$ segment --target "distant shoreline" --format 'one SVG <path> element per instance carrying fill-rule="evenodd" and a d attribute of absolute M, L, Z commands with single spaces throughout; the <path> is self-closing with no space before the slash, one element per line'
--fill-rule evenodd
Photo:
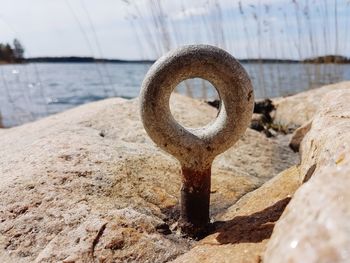
<path fill-rule="evenodd" d="M 124 63 L 147 64 L 151 64 L 155 62 L 156 61 L 150 60 L 132 60 L 112 59 L 99 59 L 92 57 L 80 57 L 72 56 L 70 57 L 40 57 L 28 58 L 24 60 L 24 62 L 31 63 L 35 62 L 36 63 L 116 63 L 120 64 Z"/>
<path fill-rule="evenodd" d="M 96 59 L 92 57 L 37 57 L 25 59 L 25 62 L 30 63 L 34 62 L 37 63 L 116 63 L 120 64 L 124 63 L 147 64 L 152 64 L 157 60 L 133 60 L 111 59 Z M 268 59 L 237 59 L 242 63 L 289 63 L 287 64 L 294 63 L 298 63 L 302 62 L 298 60 L 284 59 L 272 59 L 266 58 Z"/>
<path fill-rule="evenodd" d="M 153 64 L 156 60 L 134 60 L 112 59 L 99 59 L 92 57 L 86 57 L 70 56 L 68 57 L 35 57 L 23 59 L 24 60 L 18 64 L 27 63 L 107 63 L 124 64 L 128 63 L 137 64 Z M 350 64 L 350 58 L 343 56 L 329 55 L 309 58 L 303 60 L 283 59 L 258 58 L 244 59 L 237 59 L 242 63 L 263 63 L 294 64 L 298 63 L 323 64 Z M 4 61 L 0 61 L 0 65 L 7 64 L 12 64 Z"/>

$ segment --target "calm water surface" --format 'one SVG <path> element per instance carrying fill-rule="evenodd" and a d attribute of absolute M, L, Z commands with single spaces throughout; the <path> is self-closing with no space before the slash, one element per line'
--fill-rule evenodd
<path fill-rule="evenodd" d="M 33 63 L 22 65 L 0 65 L 0 111 L 3 123 L 6 127 L 17 125 L 68 109 L 81 104 L 106 98 L 118 96 L 128 98 L 132 98 L 138 95 L 143 78 L 151 64 L 123 64 L 69 63 L 56 64 L 44 63 Z M 256 98 L 284 96 L 293 94 L 325 84 L 350 79 L 350 65 L 331 65 L 277 64 L 243 64 L 252 79 Z M 209 99 L 215 98 L 216 93 L 209 83 L 196 79 L 178 87 L 178 92 L 198 98 Z"/>

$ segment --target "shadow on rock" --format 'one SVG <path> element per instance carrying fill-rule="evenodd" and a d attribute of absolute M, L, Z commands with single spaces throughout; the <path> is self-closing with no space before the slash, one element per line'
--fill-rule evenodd
<path fill-rule="evenodd" d="M 247 216 L 238 216 L 229 221 L 223 221 L 214 223 L 216 227 L 215 233 L 216 232 L 220 234 L 215 238 L 221 244 L 254 243 L 257 243 L 269 238 L 271 236 L 274 226 L 275 222 L 279 219 L 286 206 L 289 202 L 291 198 L 288 197 L 277 202 L 273 205 L 263 210 Z"/>

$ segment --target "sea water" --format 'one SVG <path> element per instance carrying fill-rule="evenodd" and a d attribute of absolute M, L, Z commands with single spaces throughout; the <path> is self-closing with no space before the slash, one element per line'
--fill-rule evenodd
<path fill-rule="evenodd" d="M 142 81 L 151 64 L 147 63 L 31 63 L 18 65 L 0 65 L 0 110 L 3 124 L 7 127 L 18 125 L 69 109 L 75 106 L 111 97 L 133 98 L 138 95 Z M 243 64 L 252 80 L 256 98 L 265 98 L 291 95 L 308 89 L 335 82 L 350 79 L 350 64 L 339 65 L 329 64 L 324 65 L 275 63 L 266 64 L 256 63 Z M 215 99 L 217 95 L 210 83 L 195 79 L 179 86 L 177 92 L 197 98 L 208 100 Z"/>

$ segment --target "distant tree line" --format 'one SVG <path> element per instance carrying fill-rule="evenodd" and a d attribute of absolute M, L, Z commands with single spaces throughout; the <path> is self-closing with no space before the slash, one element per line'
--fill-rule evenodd
<path fill-rule="evenodd" d="M 25 50 L 23 46 L 18 39 L 14 39 L 12 46 L 8 43 L 0 43 L 0 63 L 22 63 L 24 60 L 24 54 Z"/>

